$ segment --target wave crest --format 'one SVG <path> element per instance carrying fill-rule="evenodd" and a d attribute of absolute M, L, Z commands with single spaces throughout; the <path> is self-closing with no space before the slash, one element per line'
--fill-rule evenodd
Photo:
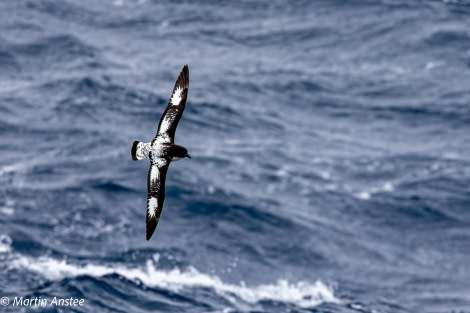
<path fill-rule="evenodd" d="M 20 256 L 11 263 L 12 268 L 23 269 L 35 272 L 50 280 L 57 280 L 82 276 L 100 277 L 113 274 L 117 274 L 130 280 L 140 282 L 148 286 L 168 289 L 174 292 L 187 288 L 211 288 L 220 296 L 235 304 L 240 300 L 247 303 L 256 303 L 260 301 L 271 301 L 292 303 L 302 307 L 313 307 L 325 302 L 338 303 L 339 301 L 334 295 L 333 290 L 321 281 L 317 281 L 313 284 L 306 282 L 290 283 L 286 280 L 280 280 L 275 283 L 255 286 L 246 286 L 243 282 L 238 285 L 223 282 L 219 277 L 199 272 L 195 267 L 188 267 L 185 271 L 177 268 L 168 271 L 157 269 L 153 260 L 147 260 L 145 266 L 131 268 L 120 265 L 103 265 L 89 264 L 82 266 L 73 264 L 66 261 L 43 256 L 38 258 Z"/>

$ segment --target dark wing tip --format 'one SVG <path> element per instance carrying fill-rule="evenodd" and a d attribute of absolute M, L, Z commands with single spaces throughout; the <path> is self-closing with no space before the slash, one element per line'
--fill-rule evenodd
<path fill-rule="evenodd" d="M 155 217 L 147 217 L 146 226 L 146 240 L 149 241 L 156 229 L 159 219 Z"/>
<path fill-rule="evenodd" d="M 185 89 L 189 88 L 189 69 L 187 64 L 185 64 L 176 82 L 176 86 L 180 86 L 181 88 Z"/>

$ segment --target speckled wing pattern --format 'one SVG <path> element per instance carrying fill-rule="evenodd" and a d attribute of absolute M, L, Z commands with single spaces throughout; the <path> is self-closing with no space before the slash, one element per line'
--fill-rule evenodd
<path fill-rule="evenodd" d="M 182 70 L 175 84 L 172 95 L 159 123 L 157 134 L 154 140 L 157 140 L 161 142 L 174 143 L 174 138 L 177 125 L 183 113 L 188 93 L 189 83 L 189 72 L 188 65 L 185 65 Z"/>
<path fill-rule="evenodd" d="M 145 158 L 149 158 L 149 154 L 151 150 L 151 146 L 149 143 L 145 143 L 138 141 L 134 141 L 133 145 L 131 149 L 131 155 L 133 160 L 135 161 L 140 160 Z"/>
<path fill-rule="evenodd" d="M 166 159 L 162 158 L 152 159 L 151 162 L 148 174 L 148 193 L 147 204 L 146 227 L 146 240 L 148 241 L 153 234 L 157 226 L 162 211 L 165 194 L 165 183 L 167 170 L 169 166 L 170 162 Z"/>

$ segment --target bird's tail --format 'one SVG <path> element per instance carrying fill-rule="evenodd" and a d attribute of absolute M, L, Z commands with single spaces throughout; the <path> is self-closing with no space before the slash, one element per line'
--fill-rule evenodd
<path fill-rule="evenodd" d="M 139 141 L 134 141 L 131 150 L 131 155 L 133 160 L 136 161 L 141 159 L 148 158 L 149 156 L 150 147 L 148 143 L 144 143 Z"/>
<path fill-rule="evenodd" d="M 131 154 L 132 158 L 134 161 L 138 160 L 137 155 L 137 151 L 140 141 L 134 141 L 131 149 Z"/>

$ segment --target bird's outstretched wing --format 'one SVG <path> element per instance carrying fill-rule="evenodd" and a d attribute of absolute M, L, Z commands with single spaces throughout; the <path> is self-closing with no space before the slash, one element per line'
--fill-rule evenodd
<path fill-rule="evenodd" d="M 169 166 L 170 162 L 167 160 L 162 158 L 158 158 L 151 161 L 151 163 L 148 175 L 148 195 L 147 204 L 146 227 L 146 240 L 148 241 L 153 234 L 157 226 L 162 210 L 165 194 L 165 182 L 167 170 Z"/>
<path fill-rule="evenodd" d="M 163 114 L 161 119 L 159 123 L 157 134 L 154 140 L 157 139 L 163 142 L 174 143 L 174 138 L 177 125 L 183 113 L 188 93 L 189 83 L 189 72 L 188 65 L 185 65 L 182 70 L 175 84 L 173 91 L 166 109 Z"/>

